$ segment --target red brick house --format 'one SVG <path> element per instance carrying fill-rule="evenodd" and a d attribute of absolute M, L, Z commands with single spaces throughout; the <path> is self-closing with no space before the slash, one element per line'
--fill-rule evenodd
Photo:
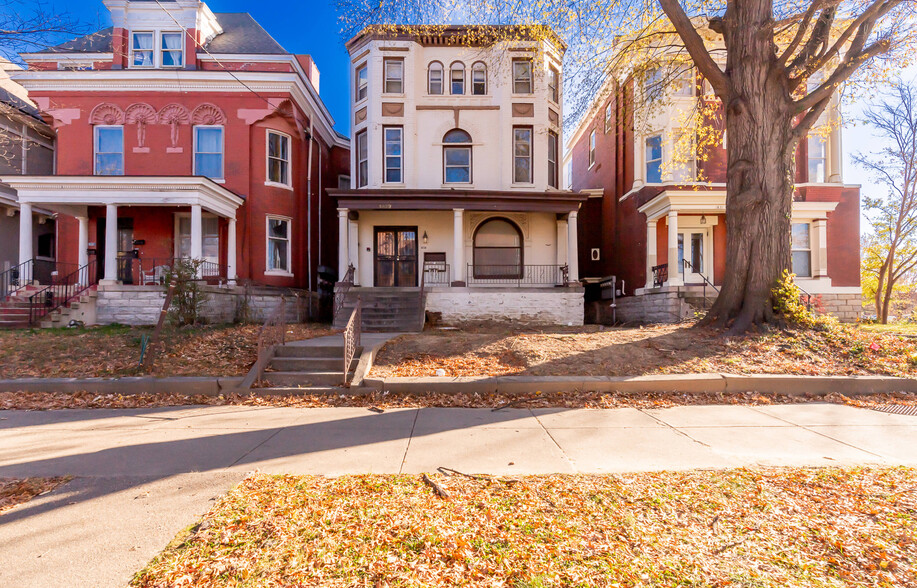
<path fill-rule="evenodd" d="M 214 13 L 200 0 L 104 0 L 114 26 L 43 51 L 23 55 L 29 70 L 15 75 L 57 134 L 56 175 L 3 178 L 16 190 L 22 210 L 38 207 L 58 213 L 58 262 L 95 268 L 101 284 L 155 285 L 162 269 L 174 258 L 204 259 L 202 273 L 230 284 L 241 278 L 265 285 L 318 289 L 317 266 L 336 266 L 337 225 L 326 189 L 348 180 L 349 141 L 333 130 L 334 122 L 319 95 L 319 71 L 309 56 L 288 53 L 247 13 Z M 21 250 L 20 261 L 33 257 L 33 251 Z"/>
<path fill-rule="evenodd" d="M 644 98 L 651 91 L 632 79 L 608 81 L 567 144 L 566 164 L 572 177 L 572 190 L 591 194 L 580 215 L 588 220 L 579 231 L 580 273 L 588 284 L 615 275 L 618 321 L 675 321 L 690 315 L 701 298 L 712 298 L 723 281 L 727 235 L 725 217 L 725 134 L 702 153 L 677 154 L 686 131 L 678 127 L 700 100 L 714 100 L 701 82 L 684 82 L 663 99 L 652 103 Z M 811 136 L 798 147 L 792 225 L 793 269 L 800 287 L 817 301 L 816 306 L 849 321 L 860 316 L 859 231 L 860 207 L 859 186 L 842 182 L 841 132 L 836 98 L 818 125 L 824 130 Z M 597 289 L 587 293 L 587 315 L 609 310 L 609 303 L 600 301 Z M 605 287 L 605 299 L 612 290 Z M 689 136 L 693 146 L 697 136 Z"/>

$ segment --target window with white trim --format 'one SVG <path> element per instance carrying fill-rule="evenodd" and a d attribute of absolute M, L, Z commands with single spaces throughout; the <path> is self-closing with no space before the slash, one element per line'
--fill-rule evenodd
<path fill-rule="evenodd" d="M 194 126 L 194 144 L 193 163 L 194 175 L 206 177 L 217 180 L 223 180 L 223 156 L 224 152 L 223 127 L 219 126 L 202 126 Z"/>
<path fill-rule="evenodd" d="M 268 272 L 278 272 L 291 273 L 291 227 L 290 219 L 282 217 L 275 217 L 267 216 L 267 263 L 266 268 Z"/>
<path fill-rule="evenodd" d="M 465 67 L 463 63 L 459 62 L 455 62 L 450 67 L 450 93 L 453 95 L 463 95 L 465 92 Z"/>
<path fill-rule="evenodd" d="M 808 172 L 808 182 L 813 183 L 824 183 L 826 180 L 826 144 L 824 138 L 818 135 L 810 135 L 807 140 Z"/>
<path fill-rule="evenodd" d="M 811 250 L 810 223 L 792 223 L 791 241 L 792 271 L 799 277 L 811 277 Z"/>
<path fill-rule="evenodd" d="M 96 125 L 94 129 L 94 175 L 124 175 L 124 153 L 123 126 L 110 126 Z"/>
<path fill-rule="evenodd" d="M 606 134 L 610 132 L 611 128 L 612 112 L 612 106 L 610 102 L 605 106 L 604 115 L 604 131 Z"/>
<path fill-rule="evenodd" d="M 513 93 L 518 94 L 533 94 L 533 68 L 532 61 L 528 59 L 515 59 L 512 63 L 513 85 Z"/>
<path fill-rule="evenodd" d="M 662 161 L 663 153 L 662 134 L 650 136 L 645 139 L 646 183 L 662 183 Z"/>
<path fill-rule="evenodd" d="M 365 130 L 358 133 L 355 138 L 356 142 L 357 178 L 357 187 L 364 187 L 368 185 L 368 146 L 367 133 Z"/>
<path fill-rule="evenodd" d="M 514 127 L 513 131 L 514 183 L 532 183 L 532 136 L 533 132 L 532 127 Z"/>
<path fill-rule="evenodd" d="M 403 128 L 400 126 L 388 126 L 383 127 L 384 147 L 384 183 L 399 183 L 403 182 Z"/>
<path fill-rule="evenodd" d="M 590 131 L 589 140 L 589 146 L 588 144 L 589 151 L 588 155 L 589 159 L 589 165 L 590 167 L 595 164 L 596 158 L 596 130 L 594 129 Z"/>
<path fill-rule="evenodd" d="M 559 104 L 560 98 L 559 71 L 551 65 L 548 72 L 548 81 L 549 95 L 552 101 Z"/>
<path fill-rule="evenodd" d="M 291 175 L 290 171 L 291 159 L 290 136 L 273 130 L 267 130 L 267 181 L 287 186 L 291 186 Z"/>
<path fill-rule="evenodd" d="M 183 56 L 183 33 L 179 32 L 163 32 L 160 36 L 160 63 L 161 67 L 181 67 L 184 65 Z"/>
<path fill-rule="evenodd" d="M 433 95 L 442 95 L 444 92 L 444 80 L 443 78 L 444 72 L 442 63 L 435 61 L 430 63 L 428 70 L 428 94 Z"/>
<path fill-rule="evenodd" d="M 472 95 L 486 95 L 487 91 L 487 76 L 485 63 L 477 62 L 472 66 Z"/>
<path fill-rule="evenodd" d="M 131 58 L 130 62 L 132 67 L 147 67 L 151 68 L 155 66 L 154 59 L 154 42 L 155 40 L 153 32 L 132 32 L 131 39 Z"/>
<path fill-rule="evenodd" d="M 443 156 L 444 170 L 443 175 L 445 184 L 467 184 L 472 182 L 472 139 L 468 133 L 460 129 L 453 129 L 445 134 L 443 138 Z"/>
<path fill-rule="evenodd" d="M 355 101 L 358 102 L 366 98 L 368 90 L 368 69 L 366 63 L 364 63 L 357 68 L 355 76 Z"/>
<path fill-rule="evenodd" d="M 548 131 L 548 185 L 555 188 L 558 188 L 558 173 L 559 169 L 558 164 L 558 153 L 559 139 L 557 134 L 552 131 Z"/>
<path fill-rule="evenodd" d="M 383 62 L 384 70 L 384 93 L 393 94 L 402 94 L 404 90 L 404 58 L 385 58 Z"/>

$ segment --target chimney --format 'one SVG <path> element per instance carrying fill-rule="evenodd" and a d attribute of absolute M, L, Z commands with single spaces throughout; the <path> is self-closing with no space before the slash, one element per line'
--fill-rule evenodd
<path fill-rule="evenodd" d="M 305 72 L 307 77 L 313 86 L 317 94 L 319 91 L 319 83 L 320 73 L 315 63 L 310 55 L 296 55 L 295 57 Z"/>

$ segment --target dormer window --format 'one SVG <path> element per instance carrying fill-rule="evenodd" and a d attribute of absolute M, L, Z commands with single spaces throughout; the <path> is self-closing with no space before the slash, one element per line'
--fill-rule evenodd
<path fill-rule="evenodd" d="M 162 67 L 183 67 L 182 33 L 178 32 L 161 33 L 160 62 Z"/>
<path fill-rule="evenodd" d="M 151 32 L 134 32 L 132 35 L 132 54 L 131 63 L 133 67 L 154 67 L 154 34 Z"/>

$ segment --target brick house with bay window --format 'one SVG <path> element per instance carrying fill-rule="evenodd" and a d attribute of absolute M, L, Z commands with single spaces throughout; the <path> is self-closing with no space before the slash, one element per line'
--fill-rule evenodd
<path fill-rule="evenodd" d="M 114 26 L 37 53 L 23 54 L 29 69 L 15 75 L 57 134 L 56 175 L 2 178 L 16 189 L 21 209 L 38 207 L 58 213 L 59 262 L 92 267 L 91 278 L 105 288 L 156 285 L 173 258 L 203 259 L 202 276 L 227 285 L 243 278 L 262 285 L 318 289 L 317 267 L 336 265 L 337 227 L 326 190 L 348 179 L 350 143 L 333 129 L 334 122 L 319 95 L 319 71 L 309 56 L 289 54 L 247 13 L 214 13 L 200 0 L 104 0 Z M 20 261 L 33 257 L 34 252 L 22 250 Z"/>

